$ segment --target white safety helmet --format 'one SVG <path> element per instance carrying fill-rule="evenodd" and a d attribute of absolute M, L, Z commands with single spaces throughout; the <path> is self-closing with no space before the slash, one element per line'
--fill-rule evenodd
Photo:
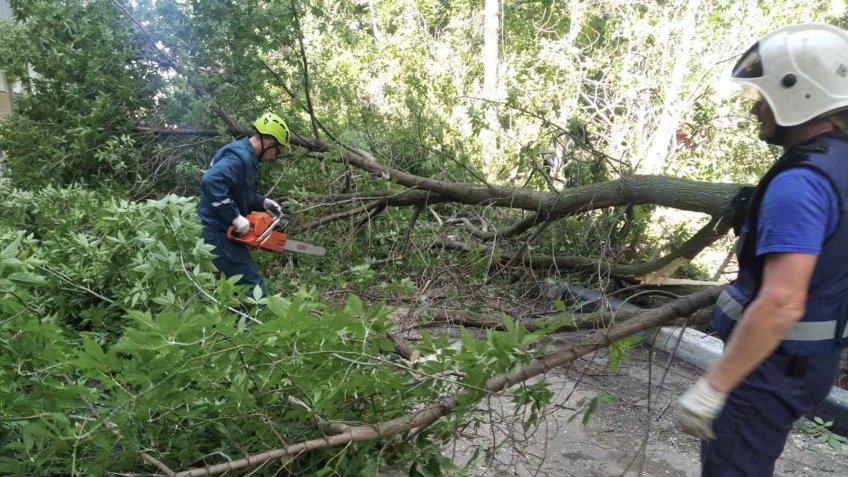
<path fill-rule="evenodd" d="M 777 123 L 782 126 L 794 126 L 839 109 L 848 108 L 848 33 L 831 25 L 821 24 L 799 24 L 779 29 L 762 38 L 745 53 L 733 68 L 732 80 L 756 89 L 769 105 Z"/>

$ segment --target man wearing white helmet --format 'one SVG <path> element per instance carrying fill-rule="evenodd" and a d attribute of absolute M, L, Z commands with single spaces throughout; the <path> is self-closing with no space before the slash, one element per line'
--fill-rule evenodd
<path fill-rule="evenodd" d="M 710 324 L 726 343 L 724 355 L 679 399 L 678 419 L 684 431 L 702 440 L 701 459 L 703 477 L 770 477 L 794 422 L 810 411 L 827 396 L 835 379 L 841 350 L 848 345 L 848 222 L 848 135 L 845 109 L 848 105 L 848 33 L 824 24 L 804 24 L 782 28 L 762 38 L 745 53 L 733 69 L 733 79 L 756 96 L 751 112 L 759 123 L 759 139 L 783 147 L 784 154 L 762 178 L 750 200 L 736 251 L 740 266 L 738 278 L 719 296 Z"/>

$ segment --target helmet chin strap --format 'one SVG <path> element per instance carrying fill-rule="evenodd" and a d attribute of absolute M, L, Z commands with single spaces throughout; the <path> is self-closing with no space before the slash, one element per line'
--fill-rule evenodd
<path fill-rule="evenodd" d="M 769 137 L 765 139 L 765 142 L 772 145 L 780 146 L 784 146 L 784 141 L 789 130 L 787 126 L 776 125 L 773 134 Z"/>
<path fill-rule="evenodd" d="M 259 159 L 261 160 L 265 153 L 269 150 L 274 148 L 276 146 L 270 146 L 266 147 L 265 144 L 265 140 L 266 138 L 264 134 L 259 134 L 260 140 L 260 144 L 262 149 L 258 155 Z"/>

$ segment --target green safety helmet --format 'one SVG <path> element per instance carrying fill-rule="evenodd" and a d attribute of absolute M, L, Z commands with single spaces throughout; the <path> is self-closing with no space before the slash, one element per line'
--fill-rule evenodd
<path fill-rule="evenodd" d="M 279 116 L 273 113 L 265 113 L 258 118 L 257 118 L 253 125 L 256 130 L 259 134 L 268 135 L 274 137 L 279 144 L 283 146 L 288 146 L 290 141 L 290 131 L 284 120 Z"/>

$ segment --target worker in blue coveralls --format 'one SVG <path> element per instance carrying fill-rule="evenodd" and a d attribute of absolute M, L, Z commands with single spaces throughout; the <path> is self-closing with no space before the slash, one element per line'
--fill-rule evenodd
<path fill-rule="evenodd" d="M 749 200 L 745 221 L 737 247 L 739 275 L 719 296 L 709 324 L 725 342 L 724 354 L 679 400 L 678 419 L 685 432 L 701 439 L 702 477 L 770 477 L 794 422 L 810 411 L 827 396 L 836 378 L 841 350 L 848 345 L 848 213 L 848 112 L 848 32 L 824 24 L 803 24 L 782 28 L 760 39 L 741 58 L 733 69 L 732 78 L 756 97 L 751 112 L 759 122 L 759 139 L 782 148 L 784 152 L 760 181 Z"/>
<path fill-rule="evenodd" d="M 285 212 L 278 203 L 259 194 L 257 190 L 257 176 L 260 162 L 273 162 L 289 144 L 290 132 L 285 122 L 277 114 L 265 113 L 254 122 L 255 133 L 249 137 L 230 142 L 217 151 L 201 181 L 202 190 L 198 211 L 203 228 L 202 236 L 205 242 L 215 247 L 213 252 L 217 257 L 212 261 L 219 271 L 228 277 L 236 275 L 242 276 L 238 283 L 261 287 L 263 297 L 267 295 L 265 284 L 245 245 L 228 240 L 226 233 L 229 226 L 235 226 L 234 234 L 242 234 L 248 231 L 250 224 L 245 215 L 253 211 L 264 210 L 275 216 Z"/>

